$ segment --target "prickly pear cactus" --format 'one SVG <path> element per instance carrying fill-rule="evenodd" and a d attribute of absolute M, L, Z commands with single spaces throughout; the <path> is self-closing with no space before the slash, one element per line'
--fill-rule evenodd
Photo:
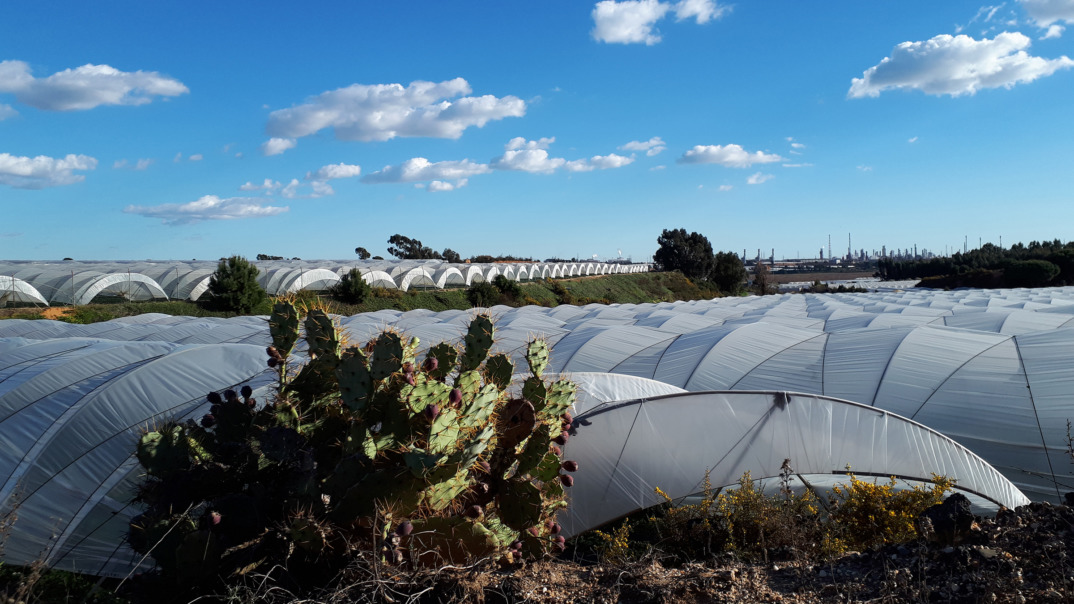
<path fill-rule="evenodd" d="M 554 515 L 567 504 L 564 490 L 578 464 L 560 459 L 577 388 L 568 381 L 545 383 L 541 376 L 548 362 L 548 347 L 538 340 L 527 345 L 526 359 L 532 374 L 524 380 L 519 398 L 508 394 L 515 367 L 506 355 L 489 356 L 495 331 L 488 315 L 476 315 L 466 333 L 461 352 L 445 342 L 431 347 L 423 359 L 416 358 L 419 341 L 385 332 L 364 345 L 344 347 L 331 317 L 321 311 L 309 311 L 303 323 L 295 306 L 279 302 L 269 322 L 274 345 L 266 351 L 281 380 L 269 405 L 258 405 L 249 390 L 208 395 L 211 411 L 197 422 L 169 423 L 141 437 L 136 455 L 148 474 L 136 498 L 146 509 L 130 526 L 129 542 L 136 551 L 154 557 L 164 575 L 184 584 L 281 567 L 309 573 L 289 580 L 312 584 L 353 562 L 357 549 L 367 549 L 389 564 L 422 565 L 465 562 L 490 555 L 511 562 L 564 549 Z M 310 359 L 302 366 L 286 367 L 302 323 Z"/>

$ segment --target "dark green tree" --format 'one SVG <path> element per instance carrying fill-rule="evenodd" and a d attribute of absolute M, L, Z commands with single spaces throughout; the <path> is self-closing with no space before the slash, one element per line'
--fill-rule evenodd
<path fill-rule="evenodd" d="M 490 282 L 485 281 L 475 282 L 467 289 L 467 298 L 472 307 L 490 307 L 499 302 L 501 294 L 500 290 Z"/>
<path fill-rule="evenodd" d="M 441 259 L 441 254 L 426 246 L 424 246 L 420 240 L 410 238 L 399 234 L 395 234 L 389 238 L 388 242 L 391 246 L 387 249 L 388 253 L 400 259 Z"/>
<path fill-rule="evenodd" d="M 219 261 L 217 270 L 210 278 L 208 289 L 209 298 L 206 303 L 211 308 L 243 314 L 249 314 L 256 308 L 267 300 L 267 294 L 257 281 L 259 272 L 257 267 L 241 256 L 233 256 Z"/>
<path fill-rule="evenodd" d="M 366 300 L 371 293 L 371 287 L 363 278 L 359 269 L 353 268 L 341 276 L 341 281 L 330 289 L 330 295 L 334 298 L 342 302 L 349 304 L 360 304 Z"/>
<path fill-rule="evenodd" d="M 715 260 L 711 244 L 705 236 L 695 232 L 687 233 L 684 228 L 671 230 L 665 229 L 657 240 L 659 247 L 654 256 L 654 261 L 662 270 L 669 271 L 679 270 L 686 277 L 693 280 L 707 279 L 713 271 Z"/>
<path fill-rule="evenodd" d="M 371 256 L 370 252 L 363 247 L 356 247 L 355 252 L 361 260 L 369 259 Z"/>
<path fill-rule="evenodd" d="M 504 275 L 497 275 L 492 282 L 495 288 L 502 294 L 512 300 L 517 300 L 522 296 L 521 287 L 517 281 L 510 279 Z"/>
<path fill-rule="evenodd" d="M 453 250 L 449 248 L 445 248 L 441 255 L 446 262 L 453 263 L 462 263 L 461 257 L 458 253 Z"/>
<path fill-rule="evenodd" d="M 722 293 L 738 293 L 747 277 L 747 272 L 741 259 L 733 252 L 720 252 L 715 255 L 714 266 L 710 279 Z"/>

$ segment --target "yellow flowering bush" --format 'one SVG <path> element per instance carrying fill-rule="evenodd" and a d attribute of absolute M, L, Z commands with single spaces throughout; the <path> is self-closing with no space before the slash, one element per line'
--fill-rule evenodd
<path fill-rule="evenodd" d="M 949 478 L 933 474 L 931 486 L 916 485 L 911 489 L 896 490 L 897 479 L 893 476 L 885 483 L 861 480 L 851 473 L 849 484 L 833 486 L 829 499 L 831 509 L 829 523 L 836 539 L 846 548 L 860 550 L 892 543 L 906 542 L 918 537 L 915 519 L 926 509 L 943 501 L 946 493 L 952 489 L 955 481 Z"/>

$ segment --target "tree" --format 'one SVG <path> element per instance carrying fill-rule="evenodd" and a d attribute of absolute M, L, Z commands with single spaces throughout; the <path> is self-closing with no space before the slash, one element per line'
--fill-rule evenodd
<path fill-rule="evenodd" d="M 424 246 L 420 240 L 410 238 L 399 234 L 395 234 L 389 238 L 388 243 L 392 246 L 387 249 L 388 253 L 400 259 L 441 259 L 441 255 L 431 248 Z"/>
<path fill-rule="evenodd" d="M 356 247 L 355 252 L 361 260 L 369 259 L 371 256 L 370 252 L 363 247 Z"/>
<path fill-rule="evenodd" d="M 453 263 L 462 263 L 461 257 L 458 253 L 453 250 L 449 248 L 445 248 L 441 255 L 446 262 Z"/>
<path fill-rule="evenodd" d="M 715 257 L 713 270 L 710 278 L 720 291 L 726 293 L 734 293 L 740 290 L 742 284 L 747 278 L 747 272 L 741 259 L 733 252 L 718 252 Z"/>
<path fill-rule="evenodd" d="M 520 299 L 522 294 L 520 284 L 516 281 L 509 278 L 504 275 L 496 275 L 493 280 L 492 283 L 500 293 L 513 301 Z"/>
<path fill-rule="evenodd" d="M 360 304 L 366 300 L 371 293 L 371 287 L 363 278 L 358 268 L 352 268 L 346 273 L 342 275 L 340 282 L 333 286 L 330 290 L 330 295 L 334 298 L 342 302 L 350 304 Z"/>
<path fill-rule="evenodd" d="M 715 261 L 711 244 L 705 236 L 695 232 L 687 233 L 684 228 L 672 230 L 665 229 L 657 240 L 659 247 L 654 256 L 654 261 L 662 270 L 669 271 L 679 270 L 686 277 L 693 280 L 708 279 L 713 270 Z"/>
<path fill-rule="evenodd" d="M 467 291 L 467 298 L 472 307 L 490 307 L 499 302 L 501 295 L 500 290 L 491 283 L 487 281 L 476 281 L 471 284 Z"/>
<path fill-rule="evenodd" d="M 259 272 L 257 267 L 241 256 L 233 256 L 219 261 L 217 270 L 210 278 L 208 289 L 209 299 L 207 303 L 210 307 L 220 310 L 234 312 L 240 314 L 249 314 L 267 299 L 267 294 L 257 281 Z"/>
<path fill-rule="evenodd" d="M 754 284 L 758 294 L 762 296 L 768 294 L 770 269 L 762 262 L 757 262 L 754 268 Z"/>

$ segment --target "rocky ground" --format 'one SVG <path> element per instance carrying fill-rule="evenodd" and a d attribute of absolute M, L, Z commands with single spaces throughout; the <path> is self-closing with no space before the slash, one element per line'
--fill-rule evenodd
<path fill-rule="evenodd" d="M 432 602 L 523 602 L 546 603 L 589 602 L 599 603 L 764 602 L 822 603 L 834 602 L 1074 602 L 1074 507 L 1037 503 L 1016 510 L 1003 510 L 994 518 L 978 518 L 954 546 L 924 540 L 862 553 L 853 553 L 823 565 L 795 559 L 794 552 L 785 552 L 781 560 L 748 565 L 725 553 L 720 559 L 674 567 L 660 563 L 658 556 L 626 566 L 587 565 L 561 560 L 543 561 L 509 572 L 446 571 L 416 591 L 405 589 L 395 592 L 394 601 L 408 601 L 402 591 L 424 592 L 413 601 Z M 353 593 L 346 600 L 362 599 Z"/>

